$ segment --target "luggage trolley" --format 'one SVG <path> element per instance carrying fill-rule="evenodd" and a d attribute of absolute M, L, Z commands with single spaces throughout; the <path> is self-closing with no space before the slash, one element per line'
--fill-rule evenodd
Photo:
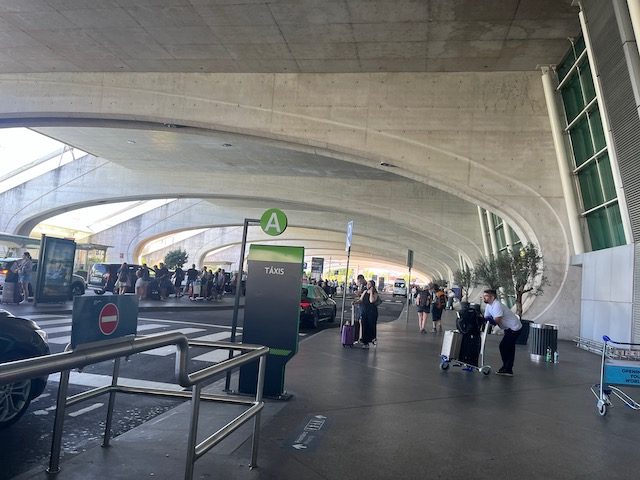
<path fill-rule="evenodd" d="M 484 349 L 489 328 L 488 324 L 481 315 L 479 305 L 472 304 L 469 308 L 457 313 L 457 330 L 444 332 L 443 344 L 440 359 L 440 369 L 447 370 L 451 364 L 455 367 L 462 367 L 466 371 L 478 371 L 485 375 L 489 375 L 492 369 L 490 365 L 484 365 Z"/>
<path fill-rule="evenodd" d="M 634 410 L 640 410 L 640 404 L 634 400 L 619 388 L 613 385 L 640 387 L 640 344 L 613 341 L 606 334 L 603 338 L 602 357 L 600 373 L 600 383 L 592 386 L 591 390 L 597 399 L 596 409 L 601 416 L 607 415 L 608 407 L 612 406 L 611 395 L 618 397 L 625 405 Z M 607 344 L 615 344 L 615 346 Z"/>

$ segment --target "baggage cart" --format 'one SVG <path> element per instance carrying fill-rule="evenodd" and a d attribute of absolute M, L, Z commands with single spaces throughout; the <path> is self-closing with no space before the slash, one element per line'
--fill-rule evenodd
<path fill-rule="evenodd" d="M 612 396 L 616 397 L 628 407 L 634 410 L 640 410 L 640 404 L 627 395 L 619 386 L 640 387 L 640 344 L 614 341 L 604 335 L 601 356 L 600 383 L 593 385 L 591 390 L 597 400 L 596 409 L 601 416 L 606 416 L 609 407 L 613 406 L 611 400 Z"/>
<path fill-rule="evenodd" d="M 440 356 L 440 366 L 441 370 L 447 370 L 450 366 L 461 367 L 466 371 L 478 371 L 485 375 L 489 375 L 492 369 L 490 365 L 484 365 L 484 350 L 487 336 L 489 329 L 487 322 L 483 322 L 479 332 L 469 332 L 463 333 L 458 330 L 446 331 L 443 337 L 443 344 Z M 478 361 L 473 363 L 463 361 L 462 358 L 466 358 L 469 356 L 463 351 L 465 346 L 473 343 L 472 335 L 479 335 L 479 347 Z"/>

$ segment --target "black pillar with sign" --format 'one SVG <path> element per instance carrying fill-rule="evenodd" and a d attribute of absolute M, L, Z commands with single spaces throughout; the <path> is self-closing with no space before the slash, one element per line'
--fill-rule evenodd
<path fill-rule="evenodd" d="M 285 365 L 298 351 L 298 334 L 304 247 L 295 247 L 252 245 L 248 257 L 248 272 L 243 325 L 243 343 L 255 344 L 269 346 L 270 352 L 267 361 L 264 388 L 264 395 L 274 397 L 281 397 L 285 394 L 284 387 Z M 247 394 L 255 394 L 257 374 L 257 363 L 240 367 L 239 392 Z"/>

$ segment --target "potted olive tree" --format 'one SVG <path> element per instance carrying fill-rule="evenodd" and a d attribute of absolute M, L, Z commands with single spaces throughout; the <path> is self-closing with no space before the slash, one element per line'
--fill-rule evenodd
<path fill-rule="evenodd" d="M 490 254 L 489 257 L 482 257 L 477 260 L 474 266 L 474 270 L 473 281 L 474 285 L 483 285 L 489 288 L 497 291 L 502 285 L 501 271 L 499 268 L 499 263 L 498 258 Z"/>

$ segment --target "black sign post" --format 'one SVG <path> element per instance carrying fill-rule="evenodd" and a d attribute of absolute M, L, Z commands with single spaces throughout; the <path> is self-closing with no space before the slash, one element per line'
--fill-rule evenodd
<path fill-rule="evenodd" d="M 243 343 L 264 345 L 270 348 L 266 369 L 264 388 L 264 395 L 285 400 L 291 396 L 284 391 L 285 369 L 286 363 L 297 353 L 298 347 L 299 320 L 302 270 L 304 255 L 304 247 L 298 247 L 251 245 L 248 257 L 248 273 L 244 312 Z M 245 394 L 256 394 L 257 362 L 240 368 L 239 391 Z"/>

